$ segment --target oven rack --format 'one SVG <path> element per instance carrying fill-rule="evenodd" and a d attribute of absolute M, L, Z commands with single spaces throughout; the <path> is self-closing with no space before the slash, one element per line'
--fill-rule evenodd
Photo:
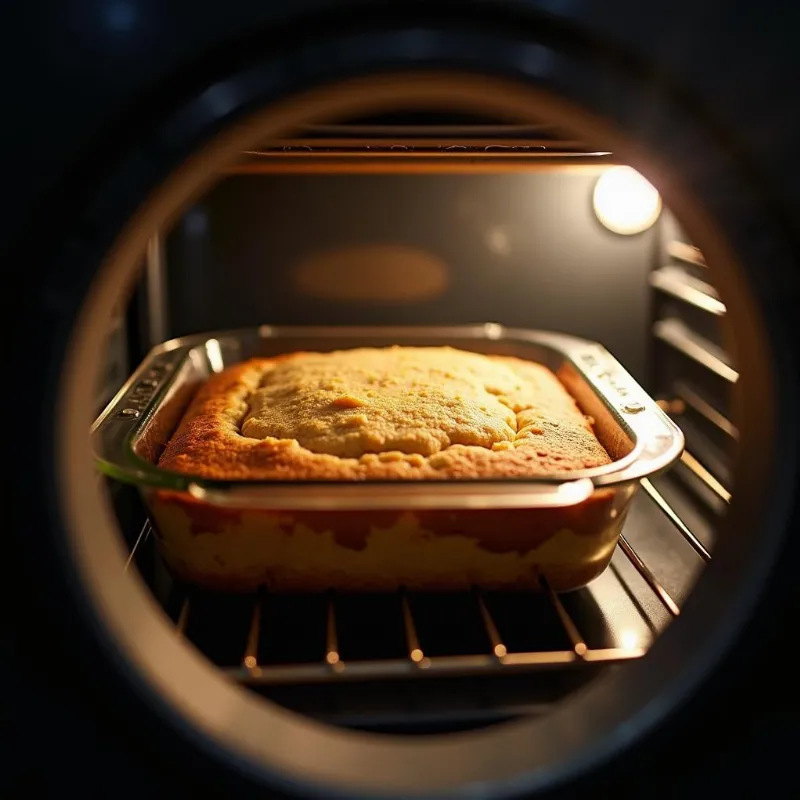
<path fill-rule="evenodd" d="M 513 616 L 526 627 L 549 631 L 549 641 L 543 646 L 514 647 L 503 633 L 510 623 L 494 610 L 499 594 L 477 590 L 463 594 L 451 619 L 453 629 L 470 626 L 472 648 L 459 652 L 441 652 L 435 637 L 425 634 L 426 617 L 437 600 L 404 590 L 379 602 L 394 604 L 377 623 L 381 629 L 394 628 L 402 642 L 391 656 L 370 657 L 362 645 L 357 657 L 350 656 L 342 642 L 342 624 L 355 598 L 363 607 L 375 604 L 375 596 L 346 596 L 331 592 L 313 597 L 302 615 L 280 609 L 287 599 L 267 592 L 234 598 L 171 584 L 161 564 L 162 601 L 174 620 L 176 631 L 212 658 L 231 680 L 254 689 L 298 685 L 399 681 L 420 678 L 493 676 L 546 671 L 587 670 L 637 659 L 645 655 L 652 639 L 681 611 L 677 593 L 668 590 L 647 562 L 648 558 L 635 544 L 629 519 L 609 570 L 588 588 L 603 584 L 601 592 L 589 599 L 586 589 L 560 596 L 547 585 L 543 594 L 516 593 Z M 598 605 L 605 629 L 619 627 L 614 620 L 620 586 L 642 614 L 652 636 L 623 639 L 614 646 L 597 645 L 597 620 L 585 617 L 586 602 Z M 657 512 L 688 547 L 698 567 L 712 558 L 708 547 L 689 527 L 653 481 L 644 478 L 637 503 Z M 317 654 L 299 660 L 281 654 L 300 629 L 308 639 L 310 627 L 316 640 Z M 239 642 L 222 655 L 212 632 L 210 640 L 202 616 L 215 616 L 226 636 L 236 628 Z M 128 561 L 132 564 L 153 540 L 149 520 L 142 528 Z M 690 453 L 684 463 L 713 489 L 713 478 Z M 293 620 L 294 629 L 275 633 L 275 623 L 282 615 Z M 638 575 L 639 587 L 634 591 L 622 560 Z M 652 613 L 653 600 L 660 608 L 660 613 Z M 484 646 L 473 644 L 480 638 Z"/>
<path fill-rule="evenodd" d="M 668 241 L 648 280 L 654 293 L 652 332 L 651 384 L 663 410 L 678 419 L 685 436 L 687 449 L 673 473 L 701 502 L 712 518 L 718 516 L 730 501 L 730 492 L 726 486 L 730 481 L 729 446 L 738 440 L 738 431 L 728 417 L 732 389 L 739 380 L 739 374 L 726 347 L 723 324 L 728 311 L 711 281 L 711 275 L 701 251 L 689 243 L 680 231 L 676 231 L 676 237 Z"/>

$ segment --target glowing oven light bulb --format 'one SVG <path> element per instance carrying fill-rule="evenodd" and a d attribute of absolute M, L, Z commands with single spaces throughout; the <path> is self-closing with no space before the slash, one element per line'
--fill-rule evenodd
<path fill-rule="evenodd" d="M 655 223 L 661 211 L 661 199 L 658 192 L 644 177 L 631 167 L 620 166 L 610 168 L 601 175 L 595 186 L 593 196 L 593 208 L 600 222 L 608 229 L 618 234 L 631 235 L 645 231 Z"/>

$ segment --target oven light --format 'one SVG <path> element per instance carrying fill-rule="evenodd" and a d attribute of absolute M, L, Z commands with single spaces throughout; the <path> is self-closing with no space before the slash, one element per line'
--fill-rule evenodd
<path fill-rule="evenodd" d="M 629 630 L 623 630 L 621 633 L 620 640 L 621 644 L 624 649 L 635 649 L 639 644 L 639 637 L 635 631 Z"/>
<path fill-rule="evenodd" d="M 620 166 L 610 168 L 601 175 L 595 186 L 593 196 L 593 208 L 600 222 L 608 229 L 618 234 L 631 235 L 645 231 L 655 223 L 661 211 L 661 199 L 657 191 L 647 180 L 631 167 Z"/>

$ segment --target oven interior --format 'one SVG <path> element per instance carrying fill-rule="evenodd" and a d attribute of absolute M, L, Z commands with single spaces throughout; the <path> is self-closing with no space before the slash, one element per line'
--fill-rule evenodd
<path fill-rule="evenodd" d="M 107 367 L 96 396 L 100 413 L 152 347 L 177 336 L 257 325 L 463 325 L 487 323 L 565 332 L 603 343 L 682 429 L 687 449 L 669 473 L 643 480 L 609 568 L 589 586 L 569 594 L 510 592 L 278 595 L 223 595 L 181 585 L 172 579 L 157 552 L 154 533 L 135 488 L 109 480 L 106 485 L 130 553 L 127 569 L 138 570 L 181 636 L 233 681 L 283 706 L 318 721 L 360 730 L 409 734 L 459 731 L 546 713 L 602 673 L 641 657 L 676 617 L 714 548 L 716 530 L 730 499 L 730 458 L 738 434 L 730 419 L 729 393 L 738 376 L 722 335 L 725 307 L 712 283 L 702 254 L 685 235 L 672 210 L 664 208 L 648 228 L 632 235 L 616 233 L 601 225 L 592 202 L 598 181 L 620 165 L 612 152 L 565 135 L 553 126 L 500 125 L 462 115 L 402 113 L 305 127 L 289 140 L 246 153 L 171 227 L 153 232 L 134 291 L 119 304 L 107 338 Z"/>

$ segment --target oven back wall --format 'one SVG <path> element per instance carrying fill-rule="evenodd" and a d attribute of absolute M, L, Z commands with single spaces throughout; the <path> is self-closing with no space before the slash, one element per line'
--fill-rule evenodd
<path fill-rule="evenodd" d="M 175 336 L 198 331 L 261 324 L 451 324 L 496 321 L 507 325 L 558 330 L 601 341 L 641 380 L 645 380 L 650 309 L 648 275 L 658 256 L 658 226 L 640 235 L 624 237 L 609 232 L 598 223 L 591 206 L 592 190 L 600 172 L 595 168 L 566 168 L 514 174 L 421 174 L 249 174 L 228 176 L 182 218 L 167 238 L 169 334 Z"/>

